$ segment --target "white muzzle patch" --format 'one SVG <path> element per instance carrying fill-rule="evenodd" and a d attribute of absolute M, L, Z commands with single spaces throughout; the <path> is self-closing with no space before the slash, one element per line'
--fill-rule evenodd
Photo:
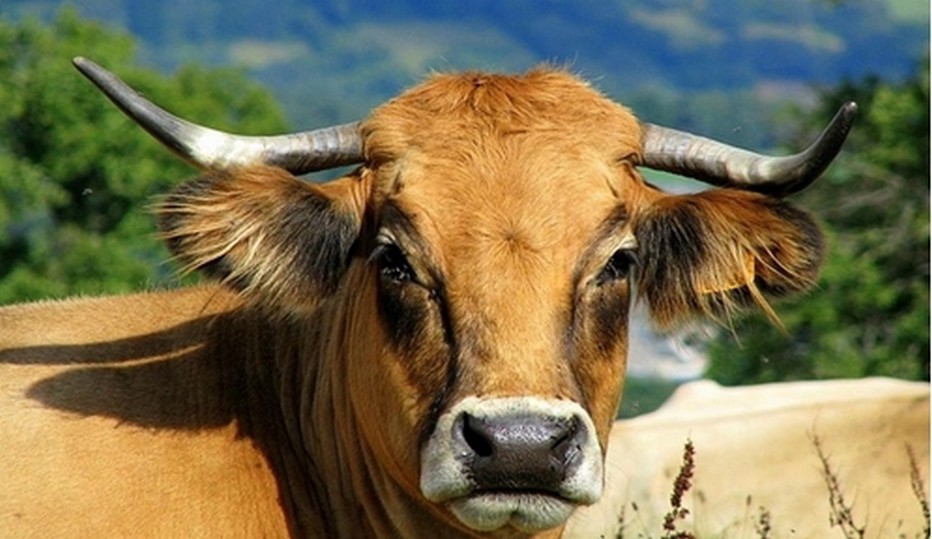
<path fill-rule="evenodd" d="M 592 504 L 601 497 L 603 486 L 603 456 L 591 418 L 578 403 L 565 400 L 548 400 L 535 397 L 480 398 L 469 397 L 462 400 L 441 416 L 421 455 L 420 489 L 426 498 L 436 503 L 446 503 L 462 524 L 479 531 L 489 531 L 508 526 L 531 532 L 552 528 L 565 522 L 577 506 Z"/>

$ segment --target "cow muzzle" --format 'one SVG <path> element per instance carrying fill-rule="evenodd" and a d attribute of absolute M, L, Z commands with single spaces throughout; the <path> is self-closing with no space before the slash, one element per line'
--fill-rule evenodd
<path fill-rule="evenodd" d="M 491 531 L 507 526 L 530 532 L 552 528 L 565 522 L 577 506 L 594 503 L 601 496 L 603 484 L 602 454 L 591 418 L 577 403 L 561 400 L 547 400 L 534 397 L 485 398 L 469 397 L 461 401 L 440 417 L 434 431 L 422 451 L 420 486 L 425 497 L 433 502 L 447 503 L 456 517 L 467 526 L 478 531 Z"/>

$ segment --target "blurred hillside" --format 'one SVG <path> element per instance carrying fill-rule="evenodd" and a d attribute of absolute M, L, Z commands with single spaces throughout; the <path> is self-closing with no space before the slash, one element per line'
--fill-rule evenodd
<path fill-rule="evenodd" d="M 281 0 L 272 4 L 250 0 L 82 0 L 77 8 L 81 15 L 129 32 L 140 42 L 139 61 L 168 72 L 185 63 L 240 66 L 272 89 L 298 129 L 355 119 L 432 70 L 467 69 L 522 70 L 541 62 L 566 64 L 594 81 L 603 91 L 631 105 L 641 116 L 659 123 L 672 124 L 752 147 L 769 147 L 782 137 L 771 128 L 773 118 L 787 103 L 810 104 L 815 84 L 823 86 L 872 74 L 888 80 L 906 76 L 929 46 L 929 4 L 924 0 L 647 0 L 635 2 L 623 0 L 477 0 L 473 1 Z M 55 0 L 5 0 L 0 6 L 0 17 L 50 19 L 66 3 Z"/>

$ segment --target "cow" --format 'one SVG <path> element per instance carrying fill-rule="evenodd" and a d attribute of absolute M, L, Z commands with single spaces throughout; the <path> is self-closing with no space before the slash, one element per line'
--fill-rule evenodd
<path fill-rule="evenodd" d="M 677 527 L 694 532 L 697 537 L 763 537 L 809 539 L 853 537 L 922 537 L 929 523 L 922 506 L 928 507 L 929 443 L 929 383 L 878 378 L 855 380 L 828 380 L 780 383 L 726 388 L 704 379 L 682 385 L 658 411 L 614 424 L 606 460 L 607 489 L 600 503 L 579 510 L 570 523 L 566 534 L 578 537 L 657 537 L 671 508 L 670 498 L 683 461 L 684 446 L 689 441 L 694 449 L 695 469 L 683 505 L 689 513 Z M 847 535 L 838 521 L 842 505 L 851 511 Z M 833 476 L 837 486 L 829 488 L 827 474 Z M 859 536 L 852 528 L 864 528 Z"/>
<path fill-rule="evenodd" d="M 10 536 L 558 537 L 579 508 L 598 504 L 607 488 L 605 462 L 626 371 L 628 312 L 635 290 L 659 328 L 705 316 L 724 321 L 740 309 L 757 306 L 773 316 L 767 299 L 806 290 L 816 281 L 825 246 L 814 218 L 784 200 L 816 179 L 835 158 L 851 126 L 857 106 L 848 102 L 810 147 L 797 154 L 774 158 L 643 121 L 565 70 L 542 66 L 519 76 L 474 72 L 435 75 L 379 107 L 361 122 L 285 135 L 247 138 L 196 125 L 159 108 L 92 61 L 78 57 L 75 66 L 154 137 L 203 172 L 158 201 L 160 234 L 177 260 L 210 280 L 192 288 L 11 306 L 0 311 L 0 426 L 2 445 L 0 517 Z M 713 185 L 710 190 L 686 195 L 667 194 L 641 178 L 640 166 L 676 173 Z M 323 183 L 303 182 L 298 175 L 343 165 L 357 165 L 346 176 Z"/>

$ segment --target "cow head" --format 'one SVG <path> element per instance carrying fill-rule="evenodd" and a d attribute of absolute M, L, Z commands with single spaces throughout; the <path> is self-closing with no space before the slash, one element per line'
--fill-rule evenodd
<path fill-rule="evenodd" d="M 603 455 L 622 389 L 627 353 L 628 310 L 635 287 L 657 325 L 668 326 L 697 315 L 721 316 L 752 303 L 767 309 L 764 294 L 777 296 L 808 287 L 815 281 L 822 254 L 821 235 L 810 217 L 781 200 L 817 177 L 837 152 L 851 124 L 855 106 L 849 103 L 808 151 L 785 158 L 769 158 L 638 121 L 626 110 L 566 73 L 544 69 L 519 77 L 479 74 L 439 75 L 379 108 L 364 123 L 281 137 L 245 138 L 214 132 L 166 114 L 88 60 L 78 60 L 78 66 L 151 133 L 208 173 L 164 199 L 160 224 L 173 253 L 192 267 L 222 279 L 270 316 L 306 317 L 327 305 L 342 318 L 334 327 L 349 410 L 367 447 L 396 483 L 455 525 L 479 531 L 530 532 L 561 526 L 577 506 L 598 501 L 603 488 Z M 639 165 L 672 171 L 725 187 L 688 195 L 668 195 L 643 181 Z M 323 185 L 301 182 L 292 175 L 346 163 L 362 163 L 351 175 Z"/>

